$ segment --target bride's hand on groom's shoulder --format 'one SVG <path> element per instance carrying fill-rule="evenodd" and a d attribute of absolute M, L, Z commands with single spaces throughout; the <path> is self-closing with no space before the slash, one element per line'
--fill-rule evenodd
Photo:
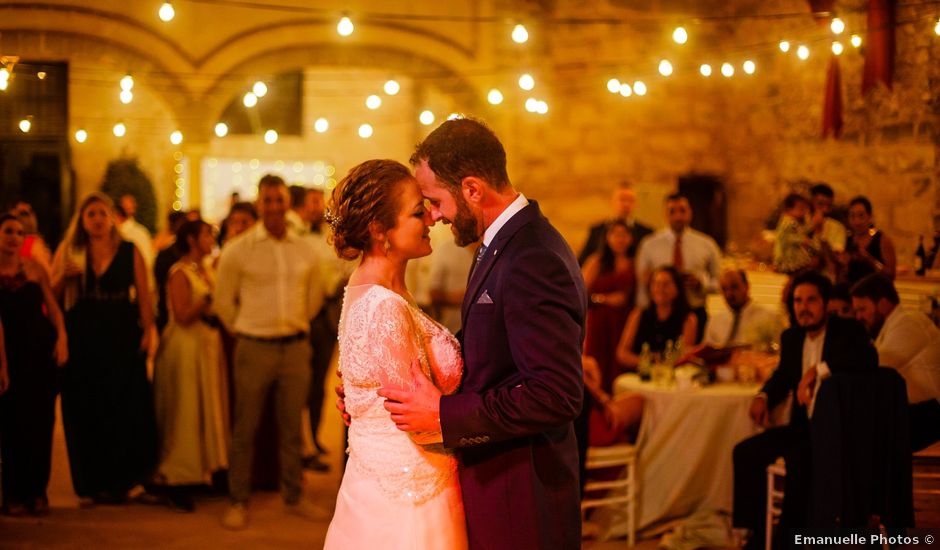
<path fill-rule="evenodd" d="M 441 394 L 439 390 L 422 370 L 419 362 L 416 358 L 412 363 L 410 369 L 413 382 L 413 389 L 407 390 L 386 386 L 377 391 L 378 395 L 386 399 L 384 406 L 391 414 L 391 418 L 400 430 L 408 432 L 437 432 L 441 431 L 439 410 Z"/>
<path fill-rule="evenodd" d="M 341 379 L 340 383 L 335 388 L 335 393 L 337 394 L 338 398 L 336 402 L 336 407 L 340 412 L 346 426 L 349 427 L 351 423 L 351 417 L 345 407 L 345 397 L 344 386 Z M 342 374 L 338 372 L 338 376 L 342 379 Z"/>

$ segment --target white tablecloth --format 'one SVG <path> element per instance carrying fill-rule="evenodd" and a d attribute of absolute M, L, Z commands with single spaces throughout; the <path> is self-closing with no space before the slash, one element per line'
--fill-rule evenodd
<path fill-rule="evenodd" d="M 732 453 L 734 445 L 759 431 L 748 415 L 749 405 L 760 387 L 756 385 L 718 384 L 702 388 L 684 390 L 656 387 L 649 383 L 639 382 L 634 375 L 624 375 L 615 380 L 614 393 L 631 391 L 641 393 L 645 400 L 643 417 L 637 441 L 638 510 L 637 529 L 650 534 L 661 531 L 696 513 L 731 513 L 733 496 L 733 476 Z"/>

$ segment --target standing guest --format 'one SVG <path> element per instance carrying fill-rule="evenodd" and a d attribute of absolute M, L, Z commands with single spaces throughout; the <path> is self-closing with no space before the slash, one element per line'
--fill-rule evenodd
<path fill-rule="evenodd" d="M 430 258 L 430 268 L 428 288 L 431 302 L 432 316 L 453 334 L 457 334 L 461 326 L 461 307 L 466 290 L 467 278 L 474 261 L 476 250 L 475 246 L 460 247 L 454 242 L 444 225 L 431 227 L 434 250 Z M 447 234 L 435 241 L 434 236 L 442 232 Z"/>
<path fill-rule="evenodd" d="M 789 302 L 796 322 L 782 334 L 779 366 L 752 402 L 748 413 L 757 426 L 769 428 L 769 411 L 784 401 L 792 391 L 794 397 L 788 426 L 770 428 L 738 444 L 733 451 L 734 477 L 733 522 L 735 527 L 746 528 L 753 532 L 745 548 L 761 548 L 765 539 L 766 467 L 783 455 L 787 471 L 782 514 L 778 534 L 788 533 L 788 529 L 806 527 L 809 505 L 810 475 L 810 449 L 809 418 L 812 414 L 812 400 L 817 382 L 831 373 L 848 372 L 871 372 L 878 367 L 878 354 L 870 344 L 863 327 L 856 321 L 829 315 L 826 308 L 832 285 L 824 275 L 814 272 L 806 272 L 794 278 Z"/>
<path fill-rule="evenodd" d="M 822 183 L 811 186 L 810 193 L 813 211 L 811 221 L 813 239 L 819 245 L 820 267 L 822 272 L 833 281 L 837 279 L 838 269 L 838 255 L 845 250 L 847 235 L 847 230 L 841 223 L 832 217 L 834 198 L 834 192 L 829 185 Z"/>
<path fill-rule="evenodd" d="M 584 355 L 595 358 L 601 374 L 601 389 L 611 394 L 613 381 L 621 372 L 616 357 L 616 350 L 632 307 L 635 290 L 635 278 L 633 262 L 628 253 L 632 245 L 632 233 L 624 221 L 616 220 L 608 224 L 603 245 L 599 250 L 587 258 L 582 267 L 582 273 L 589 297 L 589 305 L 586 321 L 586 332 Z"/>
<path fill-rule="evenodd" d="M 851 288 L 852 302 L 856 318 L 863 323 L 871 335 L 878 353 L 880 364 L 897 370 L 906 383 L 909 405 L 910 429 L 912 452 L 917 452 L 940 440 L 940 331 L 923 312 L 902 309 L 899 305 L 900 299 L 892 281 L 884 276 L 873 274 L 862 279 Z"/>
<path fill-rule="evenodd" d="M 245 202 L 239 202 L 232 205 L 229 214 L 223 222 L 220 234 L 220 246 L 223 246 L 230 240 L 246 231 L 257 222 L 258 216 L 256 208 L 251 203 Z"/>
<path fill-rule="evenodd" d="M 156 416 L 162 442 L 157 476 L 170 488 L 168 493 L 171 506 L 178 510 L 190 512 L 194 509 L 192 498 L 186 491 L 186 486 L 207 483 L 214 472 L 227 468 L 227 391 L 224 386 L 220 335 L 212 311 L 213 278 L 204 261 L 215 245 L 211 227 L 204 221 L 187 221 L 178 231 L 176 246 L 183 255 L 170 271 L 167 291 L 169 323 L 163 332 L 154 370 L 154 389 Z"/>
<path fill-rule="evenodd" d="M 0 316 L 5 322 L 2 327 L 7 364 L 3 366 L 9 375 L 7 380 L 0 379 L 0 389 L 10 388 L 0 399 L 0 461 L 3 467 L 2 486 L 3 512 L 10 515 L 21 515 L 27 512 L 37 515 L 46 515 L 49 510 L 46 488 L 49 481 L 56 394 L 56 365 L 62 366 L 68 358 L 68 346 L 63 317 L 52 292 L 46 270 L 35 261 L 18 256 L 26 233 L 18 217 L 6 213 L 0 217 Z"/>
<path fill-rule="evenodd" d="M 120 238 L 113 216 L 113 204 L 105 194 L 92 193 L 82 200 L 63 241 L 56 252 L 53 265 L 53 287 L 65 300 L 65 313 L 69 339 L 69 361 L 65 368 L 62 385 L 62 412 L 74 489 L 83 502 L 115 503 L 124 502 L 130 489 L 147 480 L 153 471 L 157 455 L 157 443 L 152 394 L 146 371 L 147 352 L 155 338 L 148 275 L 142 256 L 133 244 Z"/>
<path fill-rule="evenodd" d="M 651 234 L 640 243 L 636 263 L 638 283 L 637 288 L 637 305 L 644 307 L 649 303 L 647 292 L 654 269 L 663 266 L 673 266 L 681 275 L 683 284 L 680 288 L 686 293 L 688 303 L 698 319 L 696 341 L 701 338 L 707 319 L 705 304 L 706 294 L 718 291 L 721 253 L 714 239 L 690 227 L 693 213 L 688 199 L 680 194 L 673 194 L 666 197 L 665 204 L 668 227 Z"/>
<path fill-rule="evenodd" d="M 281 482 L 283 498 L 289 512 L 310 519 L 320 518 L 321 512 L 302 496 L 301 417 L 309 393 L 311 351 L 308 337 L 309 323 L 320 309 L 322 297 L 316 251 L 310 243 L 288 230 L 286 215 L 290 200 L 287 186 L 279 176 L 267 175 L 260 179 L 258 205 L 262 222 L 226 246 L 220 259 L 215 302 L 219 318 L 237 337 L 234 361 L 235 415 L 230 460 L 229 484 L 231 503 L 221 522 L 228 529 L 243 529 L 247 525 L 253 443 L 269 389 L 275 387 L 280 453 Z"/>
<path fill-rule="evenodd" d="M 840 283 L 833 286 L 830 298 L 827 306 L 827 310 L 830 314 L 844 318 L 855 318 L 852 303 L 852 298 L 850 294 L 850 286 L 846 283 Z"/>
<path fill-rule="evenodd" d="M 187 212 L 173 210 L 168 213 L 166 227 L 156 235 L 154 237 L 152 242 L 154 251 L 159 255 L 160 252 L 171 246 L 175 241 L 177 232 L 182 223 L 186 221 L 187 217 Z"/>
<path fill-rule="evenodd" d="M 776 270 L 781 273 L 792 275 L 813 267 L 816 252 L 814 244 L 809 236 L 812 231 L 811 226 L 807 223 L 810 210 L 809 200 L 797 193 L 790 193 L 785 198 L 783 204 L 783 212 L 777 226 L 774 247 L 774 256 L 773 260 Z"/>
<path fill-rule="evenodd" d="M 697 331 L 697 318 L 689 306 L 685 294 L 682 290 L 683 279 L 679 271 L 670 266 L 663 266 L 654 270 L 649 283 L 649 291 L 652 301 L 647 307 L 633 309 L 628 319 L 616 352 L 617 359 L 630 370 L 636 370 L 639 364 L 641 351 L 644 344 L 648 345 L 651 353 L 665 353 L 667 341 L 679 342 L 687 351 L 694 345 Z"/>
<path fill-rule="evenodd" d="M 630 231 L 632 238 L 628 253 L 631 258 L 635 256 L 638 246 L 642 239 L 653 232 L 651 228 L 637 221 L 634 216 L 634 212 L 636 205 L 636 194 L 631 183 L 624 180 L 613 193 L 612 200 L 614 218 L 601 222 L 591 227 L 587 240 L 578 258 L 580 266 L 584 264 L 588 257 L 600 250 L 606 238 L 607 226 L 613 221 L 619 221 L 626 225 Z"/>
<path fill-rule="evenodd" d="M 154 245 L 158 252 L 153 267 L 155 283 L 157 288 L 157 304 L 156 325 L 158 333 L 162 332 L 168 321 L 168 314 L 166 296 L 166 287 L 171 267 L 181 258 L 183 254 L 176 245 L 176 234 L 181 226 L 187 221 L 185 212 L 173 211 L 168 216 L 168 230 L 172 232 L 172 237 L 166 241 L 166 245 L 161 249 L 157 248 L 156 239 Z"/>
<path fill-rule="evenodd" d="M 133 195 L 127 194 L 121 196 L 115 207 L 115 215 L 117 219 L 118 230 L 125 239 L 134 243 L 143 258 L 148 269 L 152 268 L 154 260 L 154 249 L 150 231 L 136 220 L 137 203 Z"/>
<path fill-rule="evenodd" d="M 730 269 L 723 272 L 720 279 L 721 292 L 728 309 L 709 318 L 704 334 L 703 343 L 715 347 L 721 347 L 737 345 L 749 345 L 759 349 L 769 349 L 779 338 L 783 329 L 781 317 L 769 309 L 754 302 L 749 295 L 749 283 L 744 270 Z"/>
<path fill-rule="evenodd" d="M 854 284 L 867 275 L 873 273 L 880 273 L 893 280 L 896 273 L 896 254 L 893 242 L 889 237 L 874 227 L 871 202 L 865 196 L 858 196 L 849 201 L 848 220 L 850 232 L 845 251 L 841 256 L 841 262 L 845 270 L 844 280 L 850 284 Z"/>
<path fill-rule="evenodd" d="M 48 278 L 51 273 L 51 254 L 47 245 L 39 232 L 37 217 L 30 204 L 24 201 L 18 201 L 14 207 L 12 213 L 18 217 L 23 226 L 25 235 L 22 248 L 19 253 L 25 258 L 32 259 L 45 269 Z"/>

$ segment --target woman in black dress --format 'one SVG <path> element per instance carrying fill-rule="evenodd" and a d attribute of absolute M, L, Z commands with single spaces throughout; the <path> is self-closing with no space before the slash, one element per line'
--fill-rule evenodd
<path fill-rule="evenodd" d="M 69 357 L 62 383 L 62 411 L 74 490 L 83 502 L 116 503 L 125 501 L 131 488 L 148 480 L 155 467 L 157 456 L 157 442 L 152 395 L 146 372 L 146 357 L 154 338 L 152 305 L 145 265 L 134 245 L 121 239 L 112 216 L 112 202 L 106 195 L 95 193 L 83 199 L 65 238 L 56 253 L 53 264 L 53 287 L 64 299 L 66 324 L 70 336 Z"/>
<path fill-rule="evenodd" d="M 895 249 L 892 240 L 882 232 L 874 227 L 871 202 L 865 196 L 857 196 L 850 201 L 848 212 L 848 222 L 850 233 L 842 259 L 845 270 L 844 281 L 851 285 L 867 275 L 873 273 L 879 273 L 893 280 L 895 276 L 897 262 Z"/>
<path fill-rule="evenodd" d="M 2 487 L 3 491 L 3 513 L 16 516 L 26 514 L 45 515 L 49 511 L 46 490 L 50 473 L 56 390 L 56 365 L 64 365 L 68 355 L 67 340 L 62 315 L 52 293 L 45 268 L 35 261 L 18 255 L 25 237 L 24 225 L 14 215 L 0 215 L 0 317 L 4 321 L 3 330 L 8 366 L 10 388 L 0 399 L 0 459 L 3 465 Z"/>

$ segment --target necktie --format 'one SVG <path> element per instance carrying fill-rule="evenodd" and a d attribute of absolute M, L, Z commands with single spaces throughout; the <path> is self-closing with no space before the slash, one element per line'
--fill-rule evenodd
<path fill-rule="evenodd" d="M 480 247 L 478 249 L 474 263 L 468 277 L 468 282 L 477 267 L 480 263 L 485 254 L 487 249 L 486 245 L 481 243 Z"/>
<path fill-rule="evenodd" d="M 738 310 L 733 311 L 733 320 L 732 325 L 725 344 L 726 346 L 731 344 L 735 341 L 735 337 L 738 330 L 741 316 L 741 312 Z"/>
<path fill-rule="evenodd" d="M 676 235 L 676 239 L 674 244 L 673 257 L 673 265 L 675 269 L 681 272 L 684 268 L 684 263 L 682 249 L 682 233 Z"/>

